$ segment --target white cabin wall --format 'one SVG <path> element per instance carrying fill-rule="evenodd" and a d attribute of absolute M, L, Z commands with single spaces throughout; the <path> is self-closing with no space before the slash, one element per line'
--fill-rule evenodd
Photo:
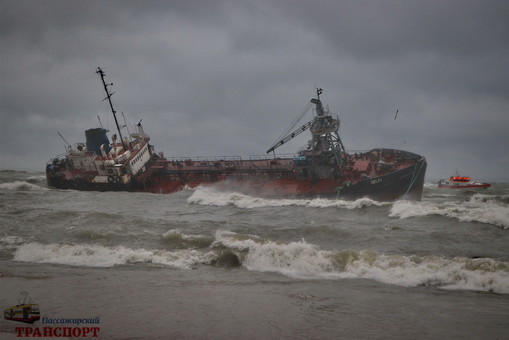
<path fill-rule="evenodd" d="M 148 149 L 148 144 L 145 144 L 144 146 L 138 154 L 132 159 L 131 159 L 129 164 L 130 168 L 130 172 L 133 176 L 134 175 L 140 171 L 150 159 L 151 155 Z"/>

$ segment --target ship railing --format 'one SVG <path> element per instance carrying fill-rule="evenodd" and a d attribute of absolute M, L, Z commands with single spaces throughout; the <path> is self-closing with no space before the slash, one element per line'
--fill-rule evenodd
<path fill-rule="evenodd" d="M 200 162 L 206 162 L 227 161 L 242 161 L 242 158 L 239 156 L 196 156 L 192 157 L 170 157 L 165 158 L 169 161 L 176 161 L 183 162 L 187 161 Z"/>
<path fill-rule="evenodd" d="M 58 155 L 54 157 L 53 157 L 46 162 L 46 165 L 53 164 L 55 160 L 61 160 L 66 158 L 67 153 L 63 153 Z"/>
<path fill-rule="evenodd" d="M 267 155 L 268 154 L 262 155 L 250 155 L 250 160 L 265 160 L 290 159 L 288 158 L 292 159 L 298 155 L 294 153 L 287 153 L 285 154 Z"/>
<path fill-rule="evenodd" d="M 354 153 L 361 154 L 366 153 L 370 151 L 371 150 L 354 150 L 350 149 L 345 151 L 347 152 L 345 153 L 352 154 L 356 154 Z"/>

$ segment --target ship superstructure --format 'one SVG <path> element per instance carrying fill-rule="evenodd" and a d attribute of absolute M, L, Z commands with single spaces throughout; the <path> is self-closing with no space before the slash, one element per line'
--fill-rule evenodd
<path fill-rule="evenodd" d="M 107 130 L 103 128 L 93 128 L 85 131 L 86 143 L 77 143 L 73 145 L 67 145 L 65 154 L 48 161 L 46 168 L 48 185 L 53 187 L 70 189 L 107 191 L 112 190 L 130 190 L 137 177 L 145 172 L 152 158 L 153 150 L 149 143 L 150 137 L 146 135 L 140 122 L 136 126 L 137 131 L 124 138 L 111 99 L 112 94 L 109 89 L 110 84 L 105 83 L 105 74 L 99 67 L 96 72 L 100 75 L 105 92 L 116 124 L 118 134 L 113 134 L 111 144 L 107 135 Z"/>

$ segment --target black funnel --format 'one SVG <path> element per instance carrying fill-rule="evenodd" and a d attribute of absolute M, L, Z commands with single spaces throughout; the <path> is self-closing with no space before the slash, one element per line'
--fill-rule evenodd
<path fill-rule="evenodd" d="M 109 152 L 111 149 L 109 140 L 106 134 L 107 130 L 102 128 L 94 128 L 85 131 L 86 139 L 86 146 L 88 151 L 94 151 L 97 155 L 101 155 L 101 151 L 100 149 L 101 145 L 105 144 L 105 152 Z"/>

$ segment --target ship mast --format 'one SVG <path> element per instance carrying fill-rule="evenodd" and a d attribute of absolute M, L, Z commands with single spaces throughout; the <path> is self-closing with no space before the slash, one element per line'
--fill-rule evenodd
<path fill-rule="evenodd" d="M 105 75 L 104 71 L 99 67 L 98 66 L 96 73 L 100 75 L 107 97 L 104 99 L 107 99 L 111 108 L 116 125 L 119 136 L 123 146 L 124 150 L 127 150 L 121 131 L 116 115 L 116 111 L 115 111 L 111 100 L 111 96 L 115 93 L 110 93 L 108 87 L 109 86 L 113 85 L 113 83 L 107 84 L 104 79 Z"/>

